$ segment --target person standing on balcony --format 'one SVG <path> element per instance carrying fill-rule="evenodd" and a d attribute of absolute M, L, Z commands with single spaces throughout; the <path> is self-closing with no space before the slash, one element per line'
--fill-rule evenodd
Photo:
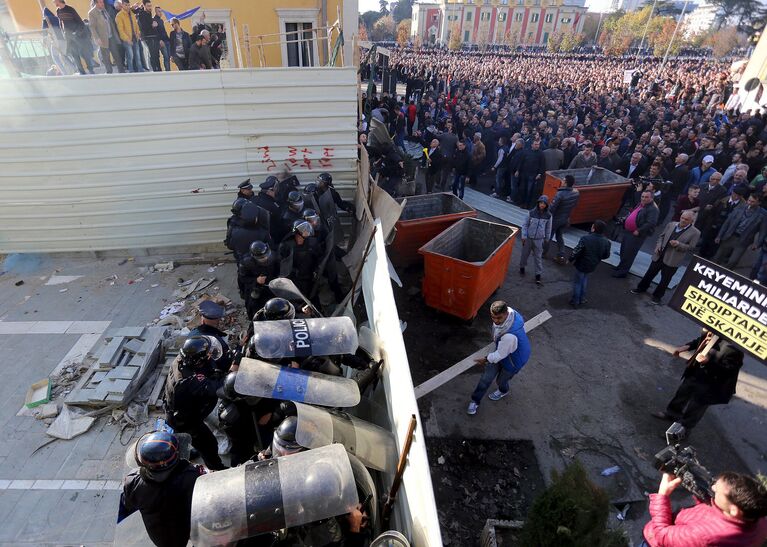
<path fill-rule="evenodd" d="M 68 6 L 64 0 L 55 0 L 54 3 L 57 9 L 57 14 L 67 45 L 67 54 L 73 58 L 79 74 L 94 73 L 93 68 L 90 41 L 90 35 L 82 19 L 74 8 Z M 87 72 L 83 65 L 83 60 L 87 68 Z"/>
<path fill-rule="evenodd" d="M 94 40 L 98 46 L 100 58 L 105 69 L 108 74 L 113 73 L 113 68 L 112 57 L 114 60 L 114 65 L 119 73 L 125 72 L 121 45 L 117 29 L 115 22 L 106 9 L 105 4 L 105 0 L 95 0 L 91 9 L 88 14 L 90 31 Z"/>
<path fill-rule="evenodd" d="M 191 38 L 189 34 L 181 28 L 180 21 L 176 18 L 172 18 L 171 21 L 172 30 L 169 38 L 171 57 L 179 70 L 187 70 L 190 51 L 192 44 Z"/>
<path fill-rule="evenodd" d="M 161 54 L 165 71 L 171 71 L 170 60 L 170 42 L 163 17 L 163 11 L 158 5 L 155 9 L 155 15 L 153 19 L 157 24 L 156 28 L 158 36 L 158 47 Z"/>
<path fill-rule="evenodd" d="M 158 24 L 153 17 L 151 0 L 142 0 L 142 4 L 133 4 L 132 9 L 138 22 L 140 28 L 142 40 L 149 50 L 150 64 L 153 71 L 160 71 L 159 49 L 158 28 Z"/>
<path fill-rule="evenodd" d="M 142 55 L 140 41 L 140 33 L 137 20 L 130 7 L 128 0 L 121 2 L 118 0 L 113 3 L 118 12 L 115 18 L 119 37 L 122 42 L 125 55 L 126 68 L 130 72 L 144 72 L 141 60 Z"/>
<path fill-rule="evenodd" d="M 207 45 L 210 39 L 210 34 L 208 30 L 200 31 L 190 49 L 188 69 L 191 70 L 212 69 L 212 61 L 210 49 Z"/>

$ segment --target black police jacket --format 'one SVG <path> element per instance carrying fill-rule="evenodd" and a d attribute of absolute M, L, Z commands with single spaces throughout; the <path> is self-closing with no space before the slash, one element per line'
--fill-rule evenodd
<path fill-rule="evenodd" d="M 124 481 L 120 502 L 119 517 L 124 518 L 136 511 L 140 511 L 147 533 L 154 544 L 159 547 L 186 547 L 190 536 L 190 527 L 192 496 L 195 482 L 205 472 L 202 467 L 190 464 L 187 460 L 181 459 L 168 478 L 162 482 L 155 482 L 144 478 L 138 469 L 128 474 Z"/>
<path fill-rule="evenodd" d="M 215 370 L 211 363 L 199 371 L 193 371 L 183 365 L 179 354 L 172 364 L 165 386 L 165 404 L 166 412 L 171 415 L 174 427 L 183 430 L 201 424 L 205 418 L 215 407 L 218 401 L 217 390 L 222 381 L 213 378 Z"/>
<path fill-rule="evenodd" d="M 270 216 L 270 232 L 272 235 L 276 234 L 279 229 L 279 221 L 281 213 L 281 209 L 276 200 L 264 192 L 261 191 L 251 199 L 251 202 L 255 204 L 259 207 L 269 212 Z"/>
<path fill-rule="evenodd" d="M 243 227 L 245 226 L 234 226 L 231 232 L 229 248 L 234 251 L 235 257 L 238 261 L 249 254 L 250 245 L 256 241 L 263 241 L 272 247 L 272 241 L 268 230 L 257 226 Z"/>
<path fill-rule="evenodd" d="M 268 282 L 279 276 L 279 263 L 275 254 L 273 253 L 265 264 L 258 263 L 252 256 L 248 255 L 242 260 L 238 266 L 238 284 L 242 287 L 245 294 L 241 296 L 245 299 L 255 289 L 268 291 Z M 257 284 L 257 278 L 263 275 L 266 277 L 266 283 L 262 285 Z"/>

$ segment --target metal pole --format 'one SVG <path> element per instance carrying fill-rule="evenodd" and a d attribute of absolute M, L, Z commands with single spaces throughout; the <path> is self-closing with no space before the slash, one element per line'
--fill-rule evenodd
<path fill-rule="evenodd" d="M 684 16 L 689 0 L 685 0 L 682 11 L 677 22 L 677 24 L 668 45 L 665 53 L 663 59 L 660 69 L 659 74 L 661 73 L 664 67 L 666 62 L 672 45 L 678 30 L 680 26 Z"/>
<path fill-rule="evenodd" d="M 635 59 L 638 59 L 641 50 L 642 50 L 644 43 L 649 27 L 649 25 L 652 19 L 654 11 L 656 6 L 657 0 L 653 0 L 653 4 L 650 13 L 645 27 L 637 54 Z"/>

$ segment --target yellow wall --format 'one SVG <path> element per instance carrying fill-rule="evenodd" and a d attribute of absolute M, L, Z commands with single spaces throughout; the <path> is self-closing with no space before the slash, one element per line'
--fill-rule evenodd
<path fill-rule="evenodd" d="M 244 26 L 248 26 L 251 39 L 251 66 L 259 66 L 258 41 L 256 37 L 260 34 L 272 34 L 281 32 L 278 15 L 276 9 L 322 9 L 322 0 L 202 0 L 153 0 L 153 4 L 173 13 L 180 13 L 198 6 L 202 6 L 198 14 L 206 10 L 231 9 L 231 15 L 237 26 L 243 58 L 246 61 Z M 11 15 L 19 31 L 39 29 L 43 20 L 37 0 L 6 0 Z M 338 10 L 343 14 L 343 0 L 327 0 L 327 25 L 321 11 L 318 16 L 320 20 L 315 22 L 315 27 L 325 27 L 333 24 L 338 17 Z M 282 55 L 280 45 L 264 46 L 264 56 L 266 60 L 266 66 L 282 66 Z M 68 0 L 68 4 L 75 8 L 82 18 L 86 18 L 90 7 L 90 0 Z M 327 43 L 324 39 L 316 43 L 320 60 L 324 65 L 326 57 Z M 184 30 L 191 31 L 192 19 L 181 21 Z M 278 42 L 279 36 L 264 37 L 264 42 Z M 55 14 L 55 7 L 52 0 L 47 0 L 46 4 Z M 230 47 L 234 48 L 234 36 L 229 36 Z M 351 40 L 351 36 L 346 36 L 347 43 Z M 322 30 L 319 36 L 324 37 Z"/>

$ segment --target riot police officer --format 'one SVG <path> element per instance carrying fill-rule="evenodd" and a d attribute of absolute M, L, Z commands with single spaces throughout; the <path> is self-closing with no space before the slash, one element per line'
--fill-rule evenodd
<path fill-rule="evenodd" d="M 238 185 L 238 190 L 237 199 L 243 198 L 249 201 L 253 199 L 254 195 L 253 186 L 249 179 L 247 179 Z"/>
<path fill-rule="evenodd" d="M 213 367 L 222 374 L 226 374 L 232 365 L 233 357 L 232 353 L 227 341 L 228 335 L 219 328 L 225 311 L 221 306 L 209 300 L 205 300 L 199 304 L 198 308 L 200 312 L 202 323 L 190 331 L 189 337 L 202 336 L 210 336 L 215 338 L 221 346 L 221 356 L 213 360 Z"/>
<path fill-rule="evenodd" d="M 351 214 L 355 214 L 355 207 L 353 203 L 343 200 L 333 186 L 333 180 L 331 175 L 326 172 L 318 174 L 317 181 L 317 198 L 321 211 L 327 222 L 332 223 L 331 218 L 335 218 L 338 215 L 336 209 L 341 209 Z M 322 198 L 328 192 L 328 197 Z"/>
<path fill-rule="evenodd" d="M 219 456 L 217 442 L 204 420 L 216 406 L 218 398 L 217 389 L 221 382 L 217 377 L 213 364 L 213 345 L 210 338 L 203 336 L 187 338 L 173 363 L 166 382 L 164 400 L 167 423 L 177 431 L 189 433 L 192 439 L 192 444 L 199 452 L 206 466 L 213 470 L 226 469 Z"/>
<path fill-rule="evenodd" d="M 139 467 L 127 475 L 124 481 L 118 516 L 118 522 L 139 510 L 150 540 L 158 547 L 186 547 L 190 534 L 190 519 L 193 489 L 197 478 L 206 472 L 203 467 L 194 465 L 179 456 L 179 443 L 175 435 L 165 431 L 158 431 L 143 435 L 135 445 L 135 458 Z"/>
<path fill-rule="evenodd" d="M 240 225 L 233 227 L 228 248 L 232 250 L 238 263 L 248 254 L 251 243 L 258 240 L 263 241 L 271 246 L 272 242 L 268 228 L 259 225 L 259 207 L 251 202 L 244 204 L 240 212 Z"/>
<path fill-rule="evenodd" d="M 281 267 L 280 272 L 282 276 L 290 278 L 304 295 L 310 295 L 315 281 L 320 273 L 317 271 L 322 257 L 322 250 L 318 241 L 313 237 L 314 231 L 310 223 L 301 219 L 295 221 L 292 228 L 292 237 L 284 239 L 279 248 L 281 260 Z"/>
<path fill-rule="evenodd" d="M 279 263 L 276 255 L 264 241 L 255 241 L 250 246 L 249 255 L 244 258 L 238 266 L 238 284 L 241 296 L 244 300 L 248 319 L 252 320 L 255 314 L 272 295 L 267 283 L 279 275 Z"/>
<path fill-rule="evenodd" d="M 279 230 L 279 222 L 281 214 L 281 208 L 275 199 L 276 195 L 276 186 L 278 179 L 274 176 L 268 176 L 264 182 L 259 185 L 260 191 L 252 201 L 261 208 L 267 211 L 270 217 L 269 231 L 274 239 Z"/>
<path fill-rule="evenodd" d="M 298 191 L 291 191 L 287 197 L 287 205 L 280 218 L 280 224 L 279 231 L 275 239 L 279 245 L 286 236 L 289 235 L 293 227 L 294 222 L 302 218 L 301 214 L 304 208 L 304 203 L 302 194 Z"/>
<path fill-rule="evenodd" d="M 238 197 L 232 205 L 231 210 L 232 214 L 227 221 L 227 229 L 224 243 L 227 248 L 230 248 L 231 242 L 231 236 L 233 229 L 237 226 L 241 226 L 242 222 L 240 218 L 240 214 L 243 206 L 249 201 L 244 198 Z"/>
<path fill-rule="evenodd" d="M 254 315 L 253 320 L 257 322 L 260 321 L 285 320 L 294 319 L 296 316 L 296 310 L 292 303 L 283 298 L 276 297 L 267 301 L 263 308 L 262 308 Z"/>
<path fill-rule="evenodd" d="M 329 232 L 327 228 L 323 223 L 317 211 L 311 208 L 303 209 L 302 216 L 303 219 L 310 223 L 314 232 L 314 237 L 316 237 L 319 243 L 324 247 Z"/>
<path fill-rule="evenodd" d="M 300 183 L 295 175 L 289 175 L 286 179 L 279 181 L 276 186 L 276 195 L 275 197 L 278 204 L 284 208 L 286 205 L 288 196 L 291 192 L 296 191 L 300 188 Z"/>

